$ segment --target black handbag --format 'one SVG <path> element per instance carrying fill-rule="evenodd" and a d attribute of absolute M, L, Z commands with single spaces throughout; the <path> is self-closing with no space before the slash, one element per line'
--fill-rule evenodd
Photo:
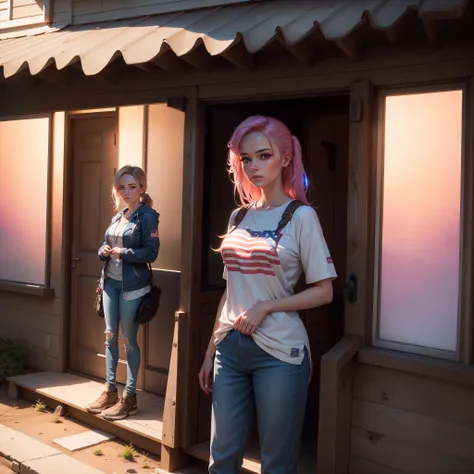
<path fill-rule="evenodd" d="M 150 321 L 154 318 L 158 310 L 160 302 L 161 294 L 161 288 L 155 284 L 152 270 L 151 265 L 148 265 L 150 272 L 151 277 L 150 288 L 151 286 L 150 292 L 144 295 L 134 318 L 134 320 L 140 324 L 145 324 Z"/>

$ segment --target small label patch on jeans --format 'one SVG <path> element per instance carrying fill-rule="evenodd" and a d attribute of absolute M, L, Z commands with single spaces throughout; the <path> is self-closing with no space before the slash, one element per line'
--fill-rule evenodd
<path fill-rule="evenodd" d="M 298 357 L 299 355 L 300 350 L 296 348 L 292 348 L 290 354 L 291 357 Z"/>

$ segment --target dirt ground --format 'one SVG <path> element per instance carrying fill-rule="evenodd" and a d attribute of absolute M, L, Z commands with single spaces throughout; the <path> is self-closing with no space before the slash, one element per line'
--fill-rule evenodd
<path fill-rule="evenodd" d="M 66 417 L 58 418 L 51 411 L 41 412 L 35 411 L 31 403 L 25 400 L 10 400 L 7 396 L 6 387 L 0 386 L 0 423 L 19 431 L 55 448 L 91 466 L 110 474 L 145 474 L 152 473 L 160 465 L 157 457 L 148 453 L 138 450 L 137 455 L 132 462 L 121 457 L 128 445 L 117 439 L 95 446 L 77 451 L 71 452 L 54 443 L 54 439 L 76 434 L 89 430 L 87 426 Z M 12 470 L 8 469 L 9 463 L 0 457 L 0 474 L 11 474 Z"/>

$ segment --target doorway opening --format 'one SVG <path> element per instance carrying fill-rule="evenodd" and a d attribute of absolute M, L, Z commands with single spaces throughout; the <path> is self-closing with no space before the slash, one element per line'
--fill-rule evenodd
<path fill-rule="evenodd" d="M 334 282 L 334 300 L 330 305 L 299 312 L 308 331 L 313 363 L 313 373 L 308 395 L 300 461 L 301 472 L 307 472 L 312 466 L 316 466 L 321 356 L 343 337 L 344 310 L 343 291 L 346 260 L 347 228 L 348 158 L 349 124 L 349 95 L 331 96 L 242 103 L 223 104 L 208 106 L 206 114 L 206 133 L 204 157 L 203 232 L 201 276 L 200 352 L 203 356 L 208 343 L 220 298 L 225 287 L 225 282 L 222 278 L 223 266 L 221 256 L 212 250 L 219 247 L 219 236 L 225 232 L 230 214 L 237 206 L 234 197 L 233 188 L 226 171 L 227 143 L 235 127 L 246 117 L 256 114 L 273 116 L 283 121 L 301 142 L 304 164 L 310 182 L 308 193 L 310 203 L 318 213 L 327 243 L 334 260 L 338 277 Z M 199 420 L 197 437 L 200 443 L 209 440 L 210 424 L 210 400 L 200 393 L 199 398 Z M 255 427 L 250 437 L 246 457 L 259 460 L 258 435 Z"/>

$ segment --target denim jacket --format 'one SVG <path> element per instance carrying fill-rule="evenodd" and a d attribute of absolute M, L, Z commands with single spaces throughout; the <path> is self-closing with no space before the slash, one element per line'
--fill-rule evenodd
<path fill-rule="evenodd" d="M 150 284 L 151 280 L 151 276 L 148 265 L 155 261 L 158 255 L 160 243 L 158 233 L 159 214 L 155 210 L 144 204 L 142 204 L 130 217 L 123 234 L 123 248 L 121 249 L 122 271 L 122 285 L 123 291 L 133 291 L 144 287 Z M 98 251 L 99 258 L 104 261 L 100 282 L 102 289 L 104 284 L 106 266 L 110 257 L 103 256 L 103 250 L 109 241 L 109 227 L 105 233 L 105 241 Z M 119 219 L 127 209 L 126 208 L 112 218 L 111 226 Z"/>

